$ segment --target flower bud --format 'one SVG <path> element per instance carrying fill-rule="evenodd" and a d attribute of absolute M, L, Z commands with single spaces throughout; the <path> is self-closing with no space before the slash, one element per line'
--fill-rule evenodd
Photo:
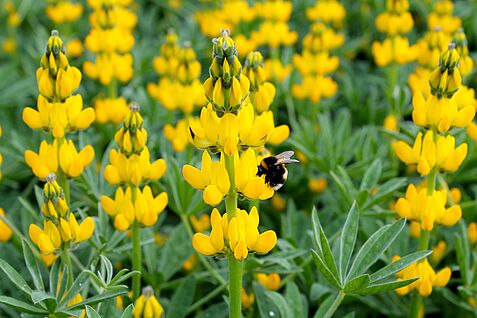
<path fill-rule="evenodd" d="M 142 289 L 142 295 L 136 300 L 135 305 L 133 311 L 133 318 L 160 318 L 163 316 L 164 312 L 163 308 L 156 298 L 154 294 L 154 290 L 149 286 Z"/>

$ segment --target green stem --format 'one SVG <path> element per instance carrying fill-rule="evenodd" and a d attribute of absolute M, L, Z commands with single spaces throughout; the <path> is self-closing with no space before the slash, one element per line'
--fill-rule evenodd
<path fill-rule="evenodd" d="M 195 303 L 190 306 L 187 311 L 187 314 L 189 314 L 201 307 L 204 303 L 205 304 L 212 299 L 218 295 L 223 291 L 226 286 L 220 285 L 222 286 L 219 286 L 210 292 Z"/>
<path fill-rule="evenodd" d="M 69 252 L 67 248 L 64 248 L 61 254 L 61 258 L 63 262 L 63 264 L 67 266 L 68 272 L 68 277 L 67 284 L 68 290 L 72 286 L 74 278 L 73 277 L 73 269 Z"/>
<path fill-rule="evenodd" d="M 113 78 L 109 84 L 108 83 L 107 90 L 107 94 L 109 98 L 117 98 L 118 93 L 116 92 L 118 91 L 117 84 L 117 80 Z"/>
<path fill-rule="evenodd" d="M 241 296 L 242 282 L 243 266 L 242 262 L 235 259 L 234 255 L 229 255 L 229 295 L 230 305 L 229 318 L 241 318 Z M 237 193 L 235 187 L 235 180 L 234 159 L 234 155 L 225 155 L 225 164 L 230 183 L 230 188 L 225 203 L 229 223 L 232 218 L 236 216 L 237 210 Z"/>
<path fill-rule="evenodd" d="M 57 177 L 57 181 L 59 185 L 63 190 L 66 202 L 69 206 L 70 202 L 70 187 L 69 182 L 65 173 L 60 169 L 58 171 Z"/>
<path fill-rule="evenodd" d="M 140 230 L 139 223 L 135 220 L 132 227 L 132 239 L 133 247 L 132 266 L 132 270 L 141 272 L 141 248 L 140 243 L 141 245 Z M 140 293 L 140 287 L 141 275 L 134 275 L 132 279 L 133 301 L 137 299 Z"/>
<path fill-rule="evenodd" d="M 346 294 L 341 290 L 323 317 L 324 318 L 331 318 L 335 312 L 338 308 L 344 298 Z"/>

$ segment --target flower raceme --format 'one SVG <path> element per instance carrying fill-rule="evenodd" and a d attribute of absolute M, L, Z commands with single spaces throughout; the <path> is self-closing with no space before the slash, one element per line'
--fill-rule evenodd
<path fill-rule="evenodd" d="M 44 141 L 41 142 L 38 154 L 30 150 L 25 150 L 25 160 L 28 165 L 36 176 L 41 179 L 45 179 L 51 173 L 58 173 L 59 169 L 69 177 L 77 177 L 81 175 L 86 167 L 94 160 L 94 150 L 92 146 L 88 145 L 78 152 L 73 142 L 73 141 L 66 139 L 60 142 L 56 138 L 51 145 Z"/>
<path fill-rule="evenodd" d="M 237 215 L 229 221 L 226 212 L 222 217 L 215 207 L 211 214 L 211 219 L 212 229 L 209 236 L 202 233 L 196 233 L 193 238 L 193 247 L 200 253 L 207 256 L 218 254 L 232 254 L 237 260 L 242 261 L 248 256 L 249 252 L 255 252 L 261 254 L 266 254 L 277 244 L 277 237 L 274 231 L 270 230 L 260 234 L 258 230 L 259 216 L 256 207 L 253 207 L 249 214 L 244 210 L 237 209 Z"/>
<path fill-rule="evenodd" d="M 248 54 L 245 63 L 243 74 L 250 80 L 250 93 L 249 98 L 251 102 L 255 107 L 258 113 L 261 113 L 268 110 L 275 96 L 276 90 L 273 84 L 266 81 L 266 74 L 264 68 L 264 62 L 261 53 L 257 51 L 253 51 Z"/>
<path fill-rule="evenodd" d="M 433 287 L 442 287 L 446 286 L 450 279 L 451 275 L 451 270 L 448 266 L 436 273 L 429 263 L 427 259 L 425 259 L 413 264 L 397 273 L 398 280 L 402 280 L 419 277 L 419 279 L 407 286 L 396 289 L 397 293 L 402 296 L 407 294 L 416 289 L 420 295 L 427 298 L 432 292 Z M 392 260 L 394 262 L 401 258 L 398 256 L 394 256 Z"/>
<path fill-rule="evenodd" d="M 448 34 L 451 34 L 457 31 L 461 26 L 462 22 L 460 18 L 452 16 L 453 9 L 453 5 L 452 1 L 448 0 L 435 1 L 432 12 L 428 15 L 428 26 L 430 30 L 436 27 L 442 27 L 444 32 Z"/>
<path fill-rule="evenodd" d="M 76 68 L 69 65 L 65 49 L 64 49 L 62 40 L 58 37 L 58 31 L 53 30 L 47 44 L 46 50 L 41 59 L 41 65 L 37 70 L 36 74 L 38 82 L 38 87 L 41 95 L 50 101 L 55 102 L 60 102 L 71 96 L 72 92 L 78 88 L 81 80 L 81 72 Z"/>
<path fill-rule="evenodd" d="M 229 191 L 230 187 L 229 177 L 226 169 L 223 154 L 219 161 L 213 161 L 207 151 L 203 151 L 201 170 L 189 165 L 183 166 L 183 175 L 186 181 L 192 186 L 197 189 L 203 190 L 203 196 L 204 202 L 210 205 L 216 205 L 220 203 Z M 256 199 L 265 200 L 273 196 L 274 191 L 266 185 L 264 178 L 257 176 L 258 164 L 256 154 L 252 149 L 248 149 L 239 157 L 238 153 L 235 153 L 234 158 L 235 184 L 237 192 L 244 197 L 251 199 Z"/>
<path fill-rule="evenodd" d="M 418 133 L 412 148 L 403 141 L 399 141 L 393 144 L 394 151 L 401 161 L 409 165 L 412 164 L 417 164 L 417 171 L 423 176 L 428 175 L 433 169 L 451 172 L 456 171 L 466 157 L 468 148 L 466 142 L 455 148 L 455 137 L 450 135 L 446 136 L 438 135 L 435 139 L 433 131 L 428 131 L 423 138 L 421 132 Z"/>
<path fill-rule="evenodd" d="M 456 44 L 456 49 L 460 56 L 459 69 L 462 76 L 468 75 L 472 70 L 474 66 L 474 63 L 472 59 L 469 55 L 467 39 L 463 29 L 459 29 L 456 33 L 454 37 L 454 41 Z"/>
<path fill-rule="evenodd" d="M 43 192 L 44 200 L 42 207 L 42 213 L 45 218 L 43 229 L 32 223 L 29 228 L 29 234 L 31 239 L 38 247 L 43 254 L 51 254 L 60 249 L 69 248 L 71 244 L 76 244 L 82 241 L 87 240 L 92 236 L 94 229 L 94 220 L 90 217 L 85 218 L 81 224 L 78 223 L 74 214 L 70 212 L 64 197 L 64 193 L 62 189 L 56 181 L 56 175 L 50 174 L 47 179 Z"/>
<path fill-rule="evenodd" d="M 220 37 L 214 39 L 213 43 L 213 58 L 212 63 L 209 69 L 210 77 L 204 83 L 204 88 L 206 97 L 213 107 L 219 117 L 221 117 L 226 113 L 237 113 L 245 100 L 248 96 L 249 92 L 250 83 L 248 79 L 245 75 L 241 74 L 242 70 L 235 44 L 229 34 L 229 30 L 222 30 Z"/>
<path fill-rule="evenodd" d="M 148 287 L 143 288 L 141 296 L 139 296 L 134 305 L 134 308 L 132 314 L 133 318 L 162 318 L 164 313 L 164 309 L 157 299 L 154 294 L 154 290 L 150 286 L 146 286 Z"/>
<path fill-rule="evenodd" d="M 462 211 L 459 205 L 456 204 L 446 208 L 448 192 L 444 189 L 434 191 L 430 194 L 426 188 L 418 188 L 412 184 L 410 184 L 406 191 L 405 197 L 399 198 L 394 207 L 400 217 L 419 222 L 422 229 L 427 231 L 431 231 L 436 223 L 446 226 L 452 226 L 458 222 L 462 216 Z"/>
<path fill-rule="evenodd" d="M 142 151 L 146 144 L 147 140 L 147 131 L 143 127 L 143 120 L 138 110 L 132 109 L 125 118 L 123 125 L 115 134 L 115 140 L 119 147 L 126 156 L 129 156 L 133 154 L 138 154 Z M 134 104 L 129 107 L 134 108 L 138 106 Z"/>
<path fill-rule="evenodd" d="M 331 24 L 336 27 L 341 27 L 346 16 L 346 10 L 344 6 L 340 2 L 336 0 L 317 0 L 314 6 L 306 9 L 306 13 L 308 20 L 313 21 L 323 21 L 324 23 Z"/>
<path fill-rule="evenodd" d="M 412 16 L 408 11 L 409 9 L 409 2 L 406 0 L 387 0 L 387 11 L 382 13 L 378 15 L 375 22 L 377 28 L 380 32 L 385 33 L 392 36 L 399 34 L 404 34 L 410 32 L 414 24 Z"/>
<path fill-rule="evenodd" d="M 163 192 L 156 196 L 153 195 L 152 190 L 149 186 L 145 186 L 142 190 L 138 189 L 132 189 L 131 187 L 127 187 L 125 191 L 120 187 L 116 190 L 114 200 L 106 196 L 101 196 L 101 203 L 103 208 L 110 216 L 114 217 L 114 224 L 117 229 L 121 231 L 127 230 L 133 223 L 136 220 L 146 227 L 153 226 L 156 222 L 159 214 L 163 212 L 168 202 L 168 198 L 167 193 Z M 132 191 L 136 191 L 134 202 L 133 200 Z"/>

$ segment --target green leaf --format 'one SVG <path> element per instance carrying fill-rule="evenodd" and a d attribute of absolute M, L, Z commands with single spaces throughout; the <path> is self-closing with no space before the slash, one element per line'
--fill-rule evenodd
<path fill-rule="evenodd" d="M 253 288 L 260 315 L 260 317 L 265 317 L 286 318 L 291 317 L 291 312 L 289 307 L 284 298 L 280 294 L 266 290 L 260 283 L 253 281 Z"/>
<path fill-rule="evenodd" d="M 228 317 L 229 306 L 224 302 L 223 302 L 216 304 L 212 305 L 207 308 L 196 317 L 197 318 L 224 318 Z"/>
<path fill-rule="evenodd" d="M 338 289 L 341 289 L 341 285 L 339 281 L 328 268 L 316 251 L 312 250 L 312 255 L 316 265 L 317 265 L 318 269 L 328 282 Z"/>
<path fill-rule="evenodd" d="M 86 305 L 93 305 L 102 302 L 107 299 L 114 298 L 121 295 L 127 294 L 128 290 L 127 286 L 122 286 L 122 288 L 117 290 L 113 290 L 104 292 L 103 293 L 89 298 L 85 300 L 80 303 L 73 305 L 70 307 L 68 307 L 68 310 L 74 310 L 81 309 Z"/>
<path fill-rule="evenodd" d="M 11 297 L 5 296 L 0 296 L 0 303 L 4 304 L 13 308 L 20 312 L 31 314 L 42 315 L 47 315 L 48 313 L 46 310 L 36 306 L 34 306 L 24 302 Z"/>
<path fill-rule="evenodd" d="M 32 277 L 35 288 L 41 291 L 44 291 L 44 286 L 41 274 L 37 260 L 33 253 L 31 249 L 25 240 L 22 240 L 22 245 L 25 262 L 28 269 Z"/>
<path fill-rule="evenodd" d="M 186 230 L 182 224 L 175 228 L 170 237 L 168 241 L 165 243 L 159 264 L 159 272 L 164 276 L 164 281 L 168 281 L 176 272 L 180 270 L 183 263 L 194 252 L 192 247 L 191 240 Z"/>
<path fill-rule="evenodd" d="M 364 175 L 360 186 L 359 191 L 366 190 L 371 190 L 378 182 L 381 175 L 382 169 L 382 164 L 380 159 L 375 159 L 371 164 L 366 171 Z"/>
<path fill-rule="evenodd" d="M 328 296 L 322 304 L 320 304 L 318 311 L 315 313 L 314 318 L 331 318 L 339 306 L 345 295 L 342 291 L 336 295 L 331 294 L 333 295 Z"/>
<path fill-rule="evenodd" d="M 351 195 L 349 190 L 338 176 L 332 171 L 330 171 L 330 175 L 333 179 L 341 195 L 346 201 L 346 202 L 350 204 L 353 202 L 353 198 Z"/>
<path fill-rule="evenodd" d="M 418 279 L 419 278 L 413 278 L 411 279 L 403 280 L 384 283 L 378 284 L 372 284 L 365 288 L 357 291 L 353 292 L 353 294 L 364 295 L 366 295 L 378 293 L 389 291 L 398 288 L 406 286 L 412 283 Z"/>
<path fill-rule="evenodd" d="M 407 178 L 394 178 L 379 186 L 376 193 L 370 197 L 364 206 L 361 206 L 361 210 L 364 211 L 368 210 L 372 207 L 388 197 L 392 196 L 398 189 L 404 186 L 407 181 Z"/>
<path fill-rule="evenodd" d="M 322 255 L 322 259 L 326 265 L 326 266 L 337 279 L 340 283 L 342 281 L 338 272 L 337 266 L 330 248 L 328 240 L 324 232 L 318 217 L 317 212 L 315 206 L 312 211 L 313 227 L 315 238 L 315 242 L 320 250 L 321 248 Z M 316 239 L 319 238 L 319 241 Z"/>
<path fill-rule="evenodd" d="M 391 225 L 387 225 L 381 228 L 369 238 L 358 252 L 347 276 L 347 279 L 350 279 L 365 272 L 368 268 L 374 264 L 384 252 L 394 241 L 403 228 L 406 222 L 406 219 L 400 219 L 400 220 Z"/>
<path fill-rule="evenodd" d="M 101 318 L 101 316 L 91 307 L 90 306 L 86 306 L 86 314 L 88 318 Z"/>
<path fill-rule="evenodd" d="M 130 305 L 126 307 L 126 308 L 120 317 L 121 318 L 132 318 L 132 314 L 134 306 L 132 305 L 134 304 L 130 304 Z"/>
<path fill-rule="evenodd" d="M 182 318 L 186 316 L 188 307 L 193 303 L 196 287 L 196 281 L 194 277 L 190 276 L 181 284 L 172 297 L 171 302 L 168 308 L 169 309 L 167 315 L 168 318 Z"/>
<path fill-rule="evenodd" d="M 297 286 L 293 281 L 289 281 L 286 285 L 285 296 L 286 301 L 287 300 L 288 304 L 292 311 L 292 316 L 290 317 L 306 317 L 309 315 L 308 314 L 305 310 L 303 301 L 302 296 Z"/>
<path fill-rule="evenodd" d="M 363 274 L 347 282 L 344 288 L 344 292 L 347 293 L 354 292 L 358 290 L 366 288 L 370 283 L 370 276 L 367 274 Z"/>
<path fill-rule="evenodd" d="M 68 283 L 68 276 L 69 270 L 68 266 L 64 265 L 62 271 L 58 273 L 59 277 L 58 276 L 58 281 L 60 281 L 58 294 L 57 292 L 56 296 L 57 295 L 59 299 L 63 299 L 63 297 L 66 291 L 67 291 Z"/>
<path fill-rule="evenodd" d="M 54 295 L 58 294 L 57 293 L 59 277 L 60 277 L 60 270 L 59 272 L 60 265 L 60 261 L 56 260 L 53 264 L 50 270 L 49 279 L 50 289 L 50 293 Z"/>
<path fill-rule="evenodd" d="M 90 276 L 95 275 L 91 273 L 93 272 L 87 271 L 83 271 L 74 281 L 71 287 L 63 298 L 61 298 L 60 306 L 63 306 L 69 303 L 81 290 L 90 277 Z"/>
<path fill-rule="evenodd" d="M 432 253 L 431 249 L 426 251 L 418 251 L 407 255 L 403 257 L 398 260 L 387 265 L 381 269 L 370 275 L 371 281 L 374 282 L 379 281 L 385 279 L 407 267 L 412 264 L 426 257 Z"/>
<path fill-rule="evenodd" d="M 339 269 L 340 277 L 345 277 L 354 248 L 358 231 L 359 223 L 359 209 L 355 201 L 350 209 L 341 234 L 339 256 Z"/>
<path fill-rule="evenodd" d="M 36 304 L 43 301 L 48 299 L 53 300 L 56 304 L 56 297 L 49 293 L 47 293 L 43 291 L 33 291 L 31 295 L 32 300 L 34 304 Z"/>
<path fill-rule="evenodd" d="M 21 275 L 8 263 L 4 260 L 0 258 L 0 268 L 7 276 L 14 285 L 19 288 L 19 290 L 29 297 L 31 296 L 32 290 L 28 285 Z"/>

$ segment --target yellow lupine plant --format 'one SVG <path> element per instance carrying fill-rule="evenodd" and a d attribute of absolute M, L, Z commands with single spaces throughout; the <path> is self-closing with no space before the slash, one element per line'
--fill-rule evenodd
<path fill-rule="evenodd" d="M 451 34 L 455 32 L 461 27 L 462 23 L 461 19 L 452 15 L 454 7 L 453 1 L 449 0 L 439 0 L 434 3 L 432 11 L 428 16 L 428 28 L 432 29 L 436 27 L 442 27 L 444 32 L 448 34 Z"/>
<path fill-rule="evenodd" d="M 260 234 L 258 230 L 259 218 L 256 206 L 249 213 L 236 207 L 238 196 L 250 199 L 268 199 L 275 193 L 265 182 L 264 178 L 257 176 L 258 159 L 254 149 L 263 147 L 268 140 L 273 126 L 273 113 L 269 112 L 272 121 L 263 119 L 255 114 L 256 110 L 249 97 L 251 80 L 243 73 L 236 46 L 228 31 L 223 29 L 220 37 L 213 40 L 212 61 L 209 71 L 210 76 L 204 83 L 205 94 L 209 103 L 201 111 L 199 122 L 191 124 L 188 129 L 191 143 L 199 149 L 204 149 L 201 170 L 187 164 L 183 168 L 183 175 L 187 182 L 197 189 L 203 190 L 203 199 L 207 204 L 216 205 L 225 199 L 226 212 L 222 217 L 217 209 L 213 209 L 210 219 L 212 227 L 210 234 L 196 233 L 192 240 L 194 248 L 200 253 L 207 256 L 218 254 L 225 254 L 229 262 L 229 275 L 230 317 L 237 318 L 241 316 L 243 261 L 252 252 L 266 254 L 276 245 L 277 239 L 275 232 L 270 230 Z M 247 69 L 248 75 L 253 74 L 253 85 L 261 85 L 263 81 L 257 82 L 255 70 Z M 220 153 L 219 160 L 214 161 L 208 152 Z"/>
<path fill-rule="evenodd" d="M 168 202 L 168 197 L 166 193 L 154 194 L 151 187 L 146 184 L 150 181 L 160 179 L 166 171 L 166 163 L 162 158 L 151 163 L 149 151 L 147 145 L 147 132 L 143 125 L 143 121 L 138 104 L 132 103 L 120 129 L 116 133 L 115 140 L 119 148 L 111 150 L 109 158 L 111 162 L 105 167 L 104 177 L 108 183 L 118 186 L 114 199 L 107 196 L 101 196 L 101 204 L 106 213 L 114 218 L 114 225 L 120 232 L 132 228 L 132 261 L 134 270 L 141 271 L 141 265 L 140 226 L 152 227 L 156 222 L 159 213 L 163 212 Z M 132 279 L 133 301 L 139 298 L 140 276 L 138 275 Z"/>
<path fill-rule="evenodd" d="M 456 92 L 461 88 L 461 76 L 459 72 L 459 54 L 455 48 L 455 44 L 451 43 L 446 51 L 440 55 L 438 65 L 429 75 L 430 94 L 426 101 L 420 92 L 414 95 L 413 104 L 413 120 L 416 125 L 424 129 L 425 133 L 419 132 L 412 147 L 402 141 L 395 142 L 393 146 L 396 154 L 406 165 L 417 165 L 417 172 L 422 176 L 427 176 L 427 183 L 425 188 L 419 188 L 410 183 L 404 197 L 397 200 L 395 209 L 401 217 L 407 217 L 420 225 L 418 250 L 425 250 L 429 247 L 430 234 L 437 224 L 451 226 L 458 222 L 463 215 L 460 206 L 451 201 L 447 208 L 450 192 L 447 188 L 440 190 L 436 189 L 436 183 L 437 175 L 442 172 L 456 172 L 467 155 L 467 144 L 456 145 L 455 137 L 450 134 L 454 127 L 464 127 L 470 123 L 475 115 L 475 110 L 471 107 L 460 109 L 455 104 Z M 425 298 L 431 294 L 433 286 L 441 287 L 446 285 L 450 277 L 451 271 L 448 267 L 436 274 L 426 258 L 398 273 L 398 277 L 403 279 L 411 277 L 421 277 L 415 283 L 396 291 L 403 295 L 415 289 Z M 425 310 L 421 297 L 414 297 L 411 307 L 411 317 L 417 317 L 420 311 Z"/>
<path fill-rule="evenodd" d="M 131 8 L 135 1 L 129 0 L 125 1 L 119 0 L 88 0 L 88 4 L 93 10 L 90 16 L 90 20 L 91 29 L 85 40 L 85 47 L 96 55 L 94 62 L 86 61 L 83 66 L 85 74 L 91 78 L 99 81 L 105 88 L 104 94 L 97 96 L 94 102 L 94 106 L 97 114 L 97 121 L 100 123 L 120 123 L 128 112 L 127 101 L 122 97 L 118 96 L 118 82 L 125 83 L 132 79 L 133 73 L 133 58 L 130 52 L 134 45 L 135 40 L 133 34 L 133 30 L 137 22 L 137 17 Z"/>
<path fill-rule="evenodd" d="M 346 16 L 346 10 L 344 6 L 339 1 L 335 0 L 317 0 L 313 6 L 306 9 L 306 15 L 309 21 L 322 21 L 327 24 L 333 25 L 335 27 L 342 27 Z"/>

